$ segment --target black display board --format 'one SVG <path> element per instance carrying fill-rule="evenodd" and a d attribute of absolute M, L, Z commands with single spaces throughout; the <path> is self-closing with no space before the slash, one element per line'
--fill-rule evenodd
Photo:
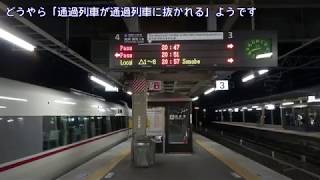
<path fill-rule="evenodd" d="M 251 31 L 249 32 L 216 32 L 174 33 L 137 33 L 115 34 L 111 36 L 109 51 L 109 68 L 116 70 L 141 69 L 164 69 L 185 68 L 189 69 L 204 68 L 241 68 L 264 67 L 274 67 L 278 65 L 277 40 L 276 33 L 272 32 Z"/>

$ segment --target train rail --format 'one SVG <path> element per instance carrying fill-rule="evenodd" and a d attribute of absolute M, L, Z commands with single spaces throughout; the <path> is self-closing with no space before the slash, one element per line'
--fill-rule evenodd
<path fill-rule="evenodd" d="M 281 148 L 265 143 L 262 141 L 258 141 L 249 138 L 245 138 L 241 136 L 224 131 L 209 127 L 210 128 L 195 129 L 196 132 L 205 136 L 231 149 L 252 159 L 272 169 L 293 179 L 302 180 L 320 180 L 320 168 L 317 161 L 306 161 L 309 160 L 310 156 L 306 155 L 302 155 L 294 150 L 289 151 L 288 149 Z"/>

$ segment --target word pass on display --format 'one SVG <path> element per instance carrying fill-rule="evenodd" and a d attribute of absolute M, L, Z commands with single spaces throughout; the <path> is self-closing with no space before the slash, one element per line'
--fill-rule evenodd
<path fill-rule="evenodd" d="M 110 69 L 118 70 L 139 69 L 158 69 L 181 68 L 220 68 L 272 67 L 277 66 L 277 41 L 275 33 L 269 32 L 198 32 L 186 33 L 138 33 L 116 34 L 112 35 L 109 48 L 109 65 Z"/>

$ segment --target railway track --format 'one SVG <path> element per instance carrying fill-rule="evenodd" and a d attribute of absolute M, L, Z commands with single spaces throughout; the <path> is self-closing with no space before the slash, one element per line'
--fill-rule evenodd
<path fill-rule="evenodd" d="M 279 146 L 276 144 L 264 143 L 262 139 L 249 138 L 245 138 L 242 136 L 221 130 L 213 128 L 204 128 L 203 130 L 197 129 L 194 131 L 225 146 L 233 150 L 270 168 L 295 180 L 320 180 L 320 167 L 317 161 L 311 161 L 312 156 L 308 154 L 309 155 L 302 155 L 294 150 L 288 150 L 288 148 L 280 148 L 285 145 Z"/>

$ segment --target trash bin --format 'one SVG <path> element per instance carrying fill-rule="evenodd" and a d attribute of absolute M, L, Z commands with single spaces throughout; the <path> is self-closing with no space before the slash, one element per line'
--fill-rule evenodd
<path fill-rule="evenodd" d="M 145 137 L 144 138 L 140 138 L 135 140 L 134 145 L 134 163 L 136 167 L 149 167 L 155 163 L 155 144 L 151 138 Z"/>

